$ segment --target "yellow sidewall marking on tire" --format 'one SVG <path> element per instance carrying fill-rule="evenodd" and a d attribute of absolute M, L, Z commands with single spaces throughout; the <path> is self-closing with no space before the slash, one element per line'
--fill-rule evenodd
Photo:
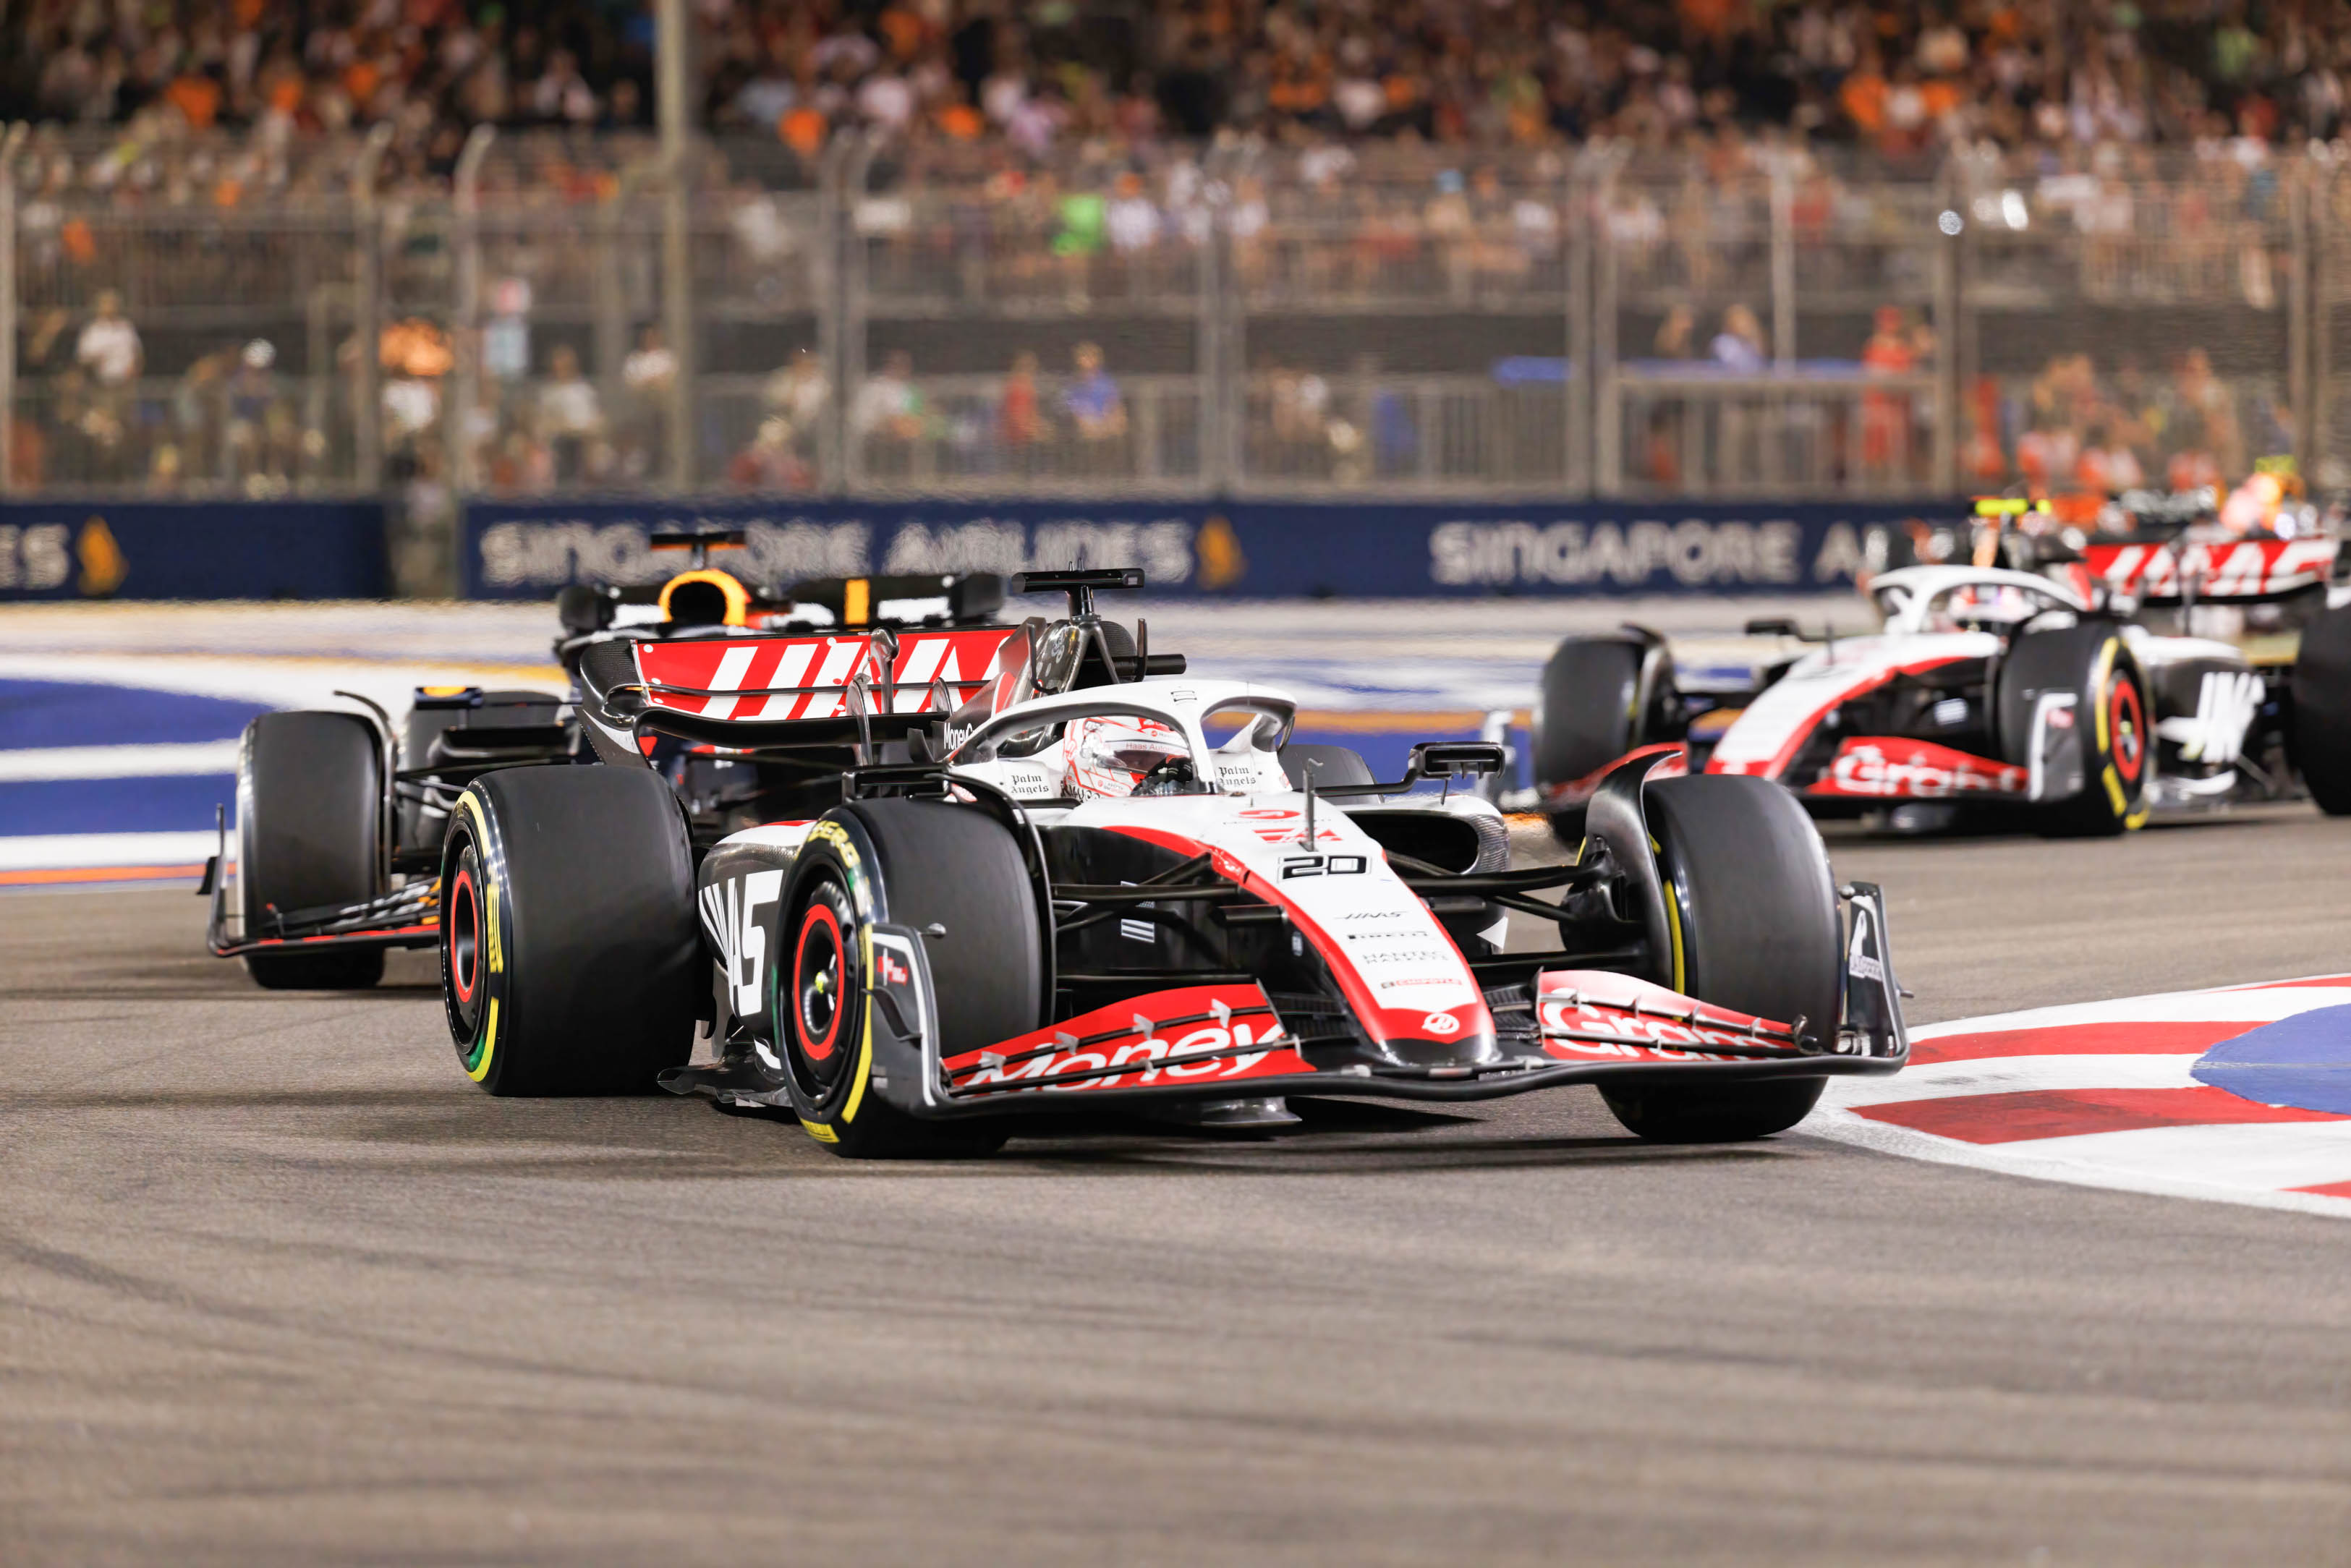
<path fill-rule="evenodd" d="M 860 973 L 866 986 L 866 999 L 862 1011 L 861 1041 L 858 1059 L 853 1069 L 851 1092 L 839 1119 L 844 1124 L 852 1123 L 861 1106 L 870 1071 L 872 1042 L 872 952 L 870 927 L 860 926 L 861 966 Z"/>
<path fill-rule="evenodd" d="M 2114 812 L 2119 817 L 2127 815 L 2128 805 L 2124 790 L 2115 768 L 2110 764 L 2103 771 L 2103 781 Z"/>
<path fill-rule="evenodd" d="M 2117 640 L 2109 638 L 2104 645 L 2093 676 L 2092 692 L 2095 713 L 2095 730 L 2100 754 L 2105 755 L 2110 747 L 2110 735 L 2105 690 L 2119 643 Z"/>
<path fill-rule="evenodd" d="M 1658 867 L 1660 890 L 1667 916 L 1673 959 L 1671 988 L 1686 995 L 1686 967 L 1683 937 L 1678 915 L 1678 900 L 1672 887 L 1666 880 L 1661 863 Z M 1662 843 L 1653 834 L 1651 841 L 1653 853 L 1662 855 Z"/>
<path fill-rule="evenodd" d="M 489 1002 L 478 1061 L 467 1070 L 469 1078 L 477 1082 L 485 1081 L 492 1065 L 498 1019 L 499 1000 L 492 996 Z"/>
<path fill-rule="evenodd" d="M 809 1135 L 820 1142 L 830 1145 L 838 1144 L 839 1140 L 838 1134 L 829 1126 L 802 1118 L 800 1124 Z"/>

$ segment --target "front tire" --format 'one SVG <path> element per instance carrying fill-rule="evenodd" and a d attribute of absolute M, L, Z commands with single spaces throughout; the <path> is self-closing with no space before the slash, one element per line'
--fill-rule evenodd
<path fill-rule="evenodd" d="M 442 859 L 442 968 L 444 1008 L 460 1065 L 485 1091 L 500 1095 L 633 1094 L 653 1091 L 658 1072 L 690 1057 L 704 962 L 694 915 L 693 864 L 684 816 L 668 784 L 648 768 L 597 767 L 511 768 L 486 774 L 468 788 L 453 816 Z"/>
<path fill-rule="evenodd" d="M 1001 1122 L 920 1119 L 888 1103 L 871 1084 L 871 926 L 883 922 L 920 932 L 940 1015 L 936 1021 L 941 1059 L 984 1048 L 1037 1029 L 1043 1019 L 1045 954 L 1034 889 L 1018 842 L 1005 825 L 982 810 L 943 801 L 884 798 L 836 808 L 812 831 L 794 866 L 770 1003 L 794 1102 L 805 1130 L 836 1154 L 852 1158 L 959 1157 L 991 1153 L 1006 1137 Z"/>
<path fill-rule="evenodd" d="M 1645 801 L 1676 935 L 1671 986 L 1692 998 L 1798 1027 L 1819 1040 L 1833 1041 L 1841 1020 L 1844 981 L 1842 928 L 1834 881 L 1819 833 L 1794 796 L 1773 782 L 1739 776 L 1709 775 L 1663 779 L 1646 786 Z M 1825 1077 L 1810 1076 L 1743 1082 L 1644 1083 L 1602 1088 L 1604 1098 L 1620 1123 L 1639 1137 L 1664 1142 L 1746 1141 L 1784 1131 L 1808 1115 L 1825 1087 Z"/>
<path fill-rule="evenodd" d="M 356 715 L 307 711 L 263 714 L 247 726 L 240 749 L 237 785 L 237 890 L 246 941 L 266 936 L 269 915 L 364 902 L 381 892 L 383 792 L 381 742 L 373 727 Z M 246 954 L 246 970 L 258 985 L 270 989 L 353 989 L 374 986 L 383 973 L 381 948 L 305 950 L 296 947 Z"/>
<path fill-rule="evenodd" d="M 2003 749 L 2011 762 L 2027 763 L 2033 709 L 2042 692 L 2072 690 L 2080 695 L 2073 714 L 2083 748 L 2084 786 L 2077 795 L 2041 807 L 2040 830 L 2050 836 L 2112 836 L 2140 828 L 2147 819 L 2146 790 L 2154 754 L 2155 734 L 2145 676 L 2115 627 L 2107 622 L 2086 622 L 2020 637 L 2004 658 L 1998 678 L 1998 716 Z"/>

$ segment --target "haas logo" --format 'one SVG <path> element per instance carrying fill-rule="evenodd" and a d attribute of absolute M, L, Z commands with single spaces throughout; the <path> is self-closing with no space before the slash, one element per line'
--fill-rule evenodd
<path fill-rule="evenodd" d="M 2249 672 L 2213 672 L 2203 675 L 2196 714 L 2186 727 L 2193 732 L 2184 737 L 2180 753 L 2183 759 L 2221 767 L 2235 762 L 2241 753 L 2244 737 L 2258 713 L 2264 694 L 2261 676 Z"/>
<path fill-rule="evenodd" d="M 716 883 L 702 889 L 700 899 L 705 923 L 716 947 L 732 992 L 734 1012 L 739 1018 L 751 1017 L 764 1011 L 763 980 L 767 956 L 767 933 L 758 922 L 757 911 L 778 902 L 784 873 L 781 870 L 767 870 Z"/>
<path fill-rule="evenodd" d="M 1448 1012 L 1431 1012 L 1423 1019 L 1423 1027 L 1434 1035 L 1441 1037 L 1450 1036 L 1458 1032 L 1462 1026 L 1458 1019 Z"/>

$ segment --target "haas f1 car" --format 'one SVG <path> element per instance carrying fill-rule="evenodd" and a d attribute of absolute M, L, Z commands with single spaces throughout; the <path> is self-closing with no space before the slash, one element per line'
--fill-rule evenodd
<path fill-rule="evenodd" d="M 668 613 L 660 622 L 590 628 L 561 645 L 574 677 L 578 765 L 497 767 L 467 781 L 449 811 L 433 902 L 448 1023 L 463 1071 L 494 1094 L 624 1092 L 653 1086 L 784 1113 L 839 1155 L 873 1156 L 984 1153 L 1040 1111 L 1117 1109 L 1219 1125 L 1275 1125 L 1290 1095 L 1464 1101 L 1593 1082 L 1632 1132 L 1669 1141 L 1755 1138 L 1795 1124 L 1834 1075 L 1895 1071 L 1907 1051 L 1878 890 L 1834 883 L 1817 831 L 1784 791 L 1758 779 L 1654 778 L 1651 758 L 1635 758 L 1597 783 L 1575 862 L 1511 869 L 1505 821 L 1467 786 L 1500 766 L 1498 746 L 1424 742 L 1401 778 L 1382 782 L 1345 749 L 1290 746 L 1291 700 L 1253 683 L 1201 679 L 1093 607 L 1098 591 L 1143 585 L 1139 570 L 1031 573 L 1015 590 L 1068 593 L 1069 615 L 1005 627 L 952 614 L 868 618 L 883 591 L 852 580 L 826 627 L 775 615 Z M 1519 952 L 1504 940 L 1513 912 L 1557 933 L 1558 946 Z M 692 1060 L 699 1022 L 712 1050 Z"/>
<path fill-rule="evenodd" d="M 1654 758 L 1659 769 L 1779 780 L 1818 816 L 1851 815 L 1930 801 L 1929 822 L 1963 810 L 2018 812 L 2049 833 L 2115 834 L 2141 826 L 2152 812 L 2192 811 L 2240 800 L 2291 798 L 2300 786 L 2328 814 L 2351 813 L 2351 604 L 2329 601 L 2336 540 L 2259 538 L 2208 543 L 2174 533 L 2158 538 L 2089 542 L 2084 549 L 2014 535 L 2005 553 L 2039 570 L 1970 565 L 1908 566 L 1875 578 L 1869 589 L 1884 624 L 1877 635 L 1839 639 L 1759 669 L 1751 681 L 1678 681 L 1666 641 L 1642 629 L 1562 642 L 1545 668 L 1533 722 L 1535 802 L 1572 842 L 1596 786 L 1625 758 Z M 2300 621 L 2299 652 L 2267 658 L 2233 642 L 2158 630 L 2194 624 L 2196 610 L 2240 611 L 2254 605 Z M 1749 632 L 1797 637 L 1792 622 L 1757 621 Z"/>

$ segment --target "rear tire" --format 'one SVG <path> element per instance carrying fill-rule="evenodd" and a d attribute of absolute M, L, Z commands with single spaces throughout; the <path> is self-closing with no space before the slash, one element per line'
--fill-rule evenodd
<path fill-rule="evenodd" d="M 2109 836 L 2137 829 L 2147 819 L 2145 794 L 2156 741 L 2147 682 L 2116 627 L 2106 622 L 2087 622 L 2068 627 L 2030 633 L 2017 640 L 2001 664 L 1998 678 L 1997 709 L 2001 747 L 2009 761 L 2026 765 L 2033 709 L 2042 692 L 2072 690 L 2079 694 L 2074 714 L 2083 750 L 2085 787 L 2073 798 L 2042 806 L 2037 827 L 2048 836 Z"/>
<path fill-rule="evenodd" d="M 1673 685 L 1669 660 L 1654 691 L 1643 693 L 1641 678 L 1650 644 L 1631 637 L 1576 638 L 1562 641 L 1544 667 L 1531 729 L 1535 789 L 1547 801 L 1556 789 L 1586 779 L 1639 746 L 1661 738 L 1670 727 Z M 1583 801 L 1548 804 L 1543 808 L 1560 841 L 1573 845 L 1583 837 L 1585 810 Z"/>
<path fill-rule="evenodd" d="M 263 938 L 268 914 L 360 903 L 381 892 L 381 753 L 378 734 L 365 719 L 334 711 L 262 714 L 246 727 L 240 751 L 237 787 L 237 890 L 246 941 Z M 298 948 L 246 954 L 245 965 L 256 984 L 270 989 L 345 989 L 371 988 L 381 978 L 384 962 L 381 949 L 332 949 L 307 952 Z"/>
<path fill-rule="evenodd" d="M 1820 835 L 1796 798 L 1775 782 L 1739 776 L 1711 775 L 1659 780 L 1646 787 L 1646 805 L 1677 934 L 1673 987 L 1692 998 L 1798 1027 L 1818 1039 L 1832 1040 L 1841 1020 L 1844 978 L 1842 928 L 1834 882 Z M 1637 1084 L 1601 1090 L 1619 1123 L 1640 1137 L 1665 1142 L 1745 1141 L 1784 1131 L 1809 1114 L 1826 1084 L 1823 1076 L 1732 1083 Z"/>
<path fill-rule="evenodd" d="M 2330 816 L 2351 815 L 2351 606 L 2324 612 L 2304 627 L 2290 685 L 2293 713 L 2289 753 L 2318 808 Z"/>
<path fill-rule="evenodd" d="M 658 1072 L 688 1060 L 706 967 L 695 919 L 694 869 L 684 815 L 668 783 L 648 768 L 517 768 L 489 773 L 469 787 L 453 816 L 442 855 L 442 957 L 444 1003 L 460 1065 L 487 1092 L 500 1095 L 634 1094 L 653 1091 Z"/>
<path fill-rule="evenodd" d="M 881 921 L 922 932 L 935 996 L 940 998 L 940 1056 L 948 1059 L 1036 1030 L 1043 1019 L 1045 952 L 1033 887 L 1018 842 L 1000 822 L 980 810 L 943 801 L 878 798 L 856 802 L 829 812 L 799 855 L 786 904 L 771 1009 L 803 1127 L 837 1155 L 853 1158 L 962 1157 L 993 1152 L 1008 1135 L 1001 1121 L 939 1121 L 910 1116 L 872 1088 L 866 1020 L 871 979 L 861 962 L 862 928 Z"/>

